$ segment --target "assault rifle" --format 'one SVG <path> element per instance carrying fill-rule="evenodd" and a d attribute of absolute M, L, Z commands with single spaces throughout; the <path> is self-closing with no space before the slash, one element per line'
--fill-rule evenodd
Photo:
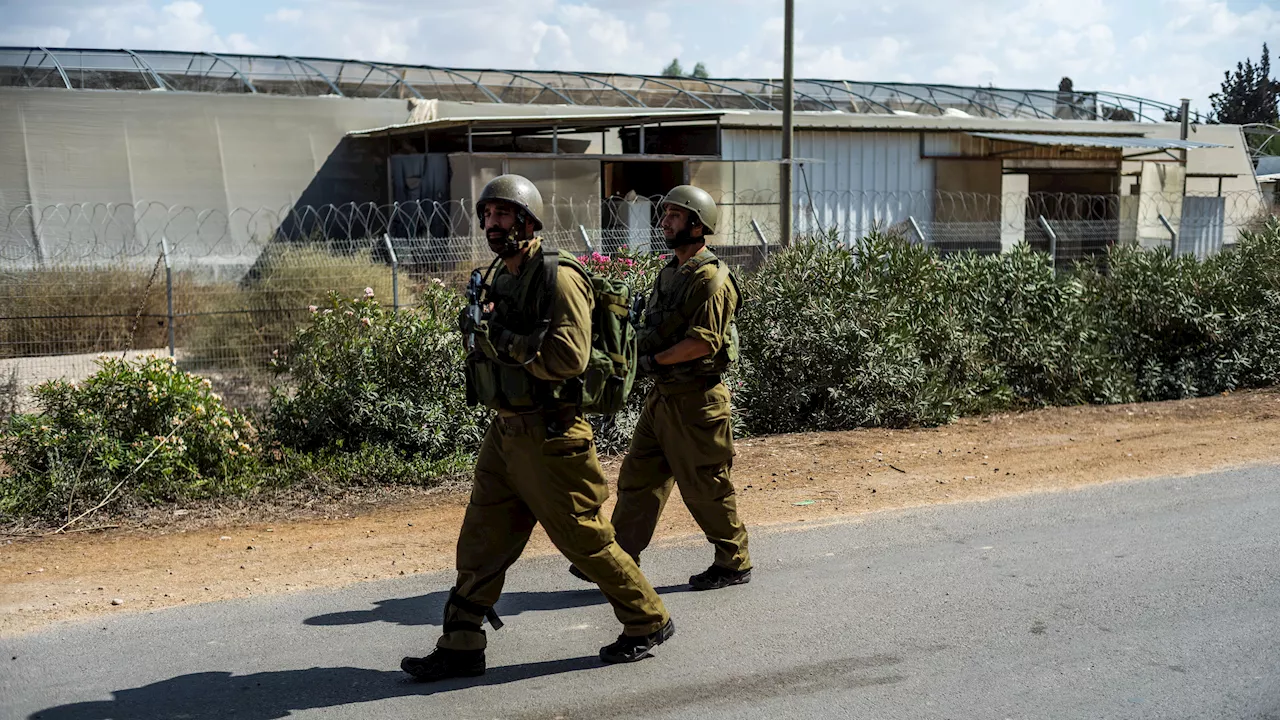
<path fill-rule="evenodd" d="M 641 318 L 646 308 L 646 297 L 642 294 L 637 294 L 633 299 L 630 309 L 629 316 L 630 323 L 635 327 L 639 327 Z"/>
<path fill-rule="evenodd" d="M 470 329 L 465 339 L 465 350 L 469 353 L 475 351 L 476 335 L 476 330 L 480 325 L 483 319 L 483 313 L 481 305 L 481 296 L 484 286 L 484 274 L 477 268 L 471 275 L 466 290 L 466 296 L 468 303 L 466 310 L 469 321 Z"/>

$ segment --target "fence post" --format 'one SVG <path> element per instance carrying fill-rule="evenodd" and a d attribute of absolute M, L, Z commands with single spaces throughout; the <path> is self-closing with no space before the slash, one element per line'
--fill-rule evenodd
<path fill-rule="evenodd" d="M 393 310 L 397 312 L 399 308 L 398 295 L 398 259 L 391 242 L 389 233 L 384 233 L 384 245 L 388 253 L 391 264 L 393 285 Z"/>
<path fill-rule="evenodd" d="M 909 223 L 917 236 L 920 240 L 921 244 L 927 247 L 928 245 L 928 240 L 921 228 L 913 216 L 908 216 Z"/>
<path fill-rule="evenodd" d="M 767 261 L 769 254 L 769 246 L 766 238 L 757 220 L 754 217 L 751 221 L 751 225 L 761 244 L 763 258 Z"/>
<path fill-rule="evenodd" d="M 1056 270 L 1056 254 L 1058 239 L 1057 234 L 1044 216 L 1040 215 L 1038 218 L 1038 223 L 1049 237 L 1049 253 L 1051 258 L 1051 262 Z"/>
<path fill-rule="evenodd" d="M 1158 213 L 1158 219 L 1170 234 L 1171 248 L 1171 254 L 1177 256 L 1177 233 L 1163 213 Z"/>
<path fill-rule="evenodd" d="M 175 337 L 172 270 L 170 252 L 166 237 L 162 235 L 161 240 L 161 246 L 165 268 L 167 304 L 167 323 L 169 354 L 171 358 L 175 358 Z"/>
<path fill-rule="evenodd" d="M 584 225 L 580 224 L 578 227 L 582 238 L 588 253 L 591 253 L 595 251 L 590 240 Z"/>

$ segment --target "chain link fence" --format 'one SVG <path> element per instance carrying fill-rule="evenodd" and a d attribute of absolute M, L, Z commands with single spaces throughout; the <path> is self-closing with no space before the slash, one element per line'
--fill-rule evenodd
<path fill-rule="evenodd" d="M 211 377 L 231 403 L 261 406 L 270 382 L 269 363 L 331 291 L 352 298 L 371 288 L 382 303 L 408 309 L 425 283 L 440 282 L 460 287 L 471 270 L 492 260 L 468 201 L 440 203 L 208 210 L 158 204 L 22 206 L 0 218 L 0 413 L 13 411 L 14 395 L 46 379 L 87 377 L 98 353 L 171 353 L 183 366 Z M 1202 199 L 1160 196 L 984 195 L 969 193 L 801 193 L 795 199 L 795 231 L 798 236 L 836 234 L 843 242 L 879 229 L 948 252 L 996 253 L 1022 240 L 1054 256 L 1061 266 L 1102 252 L 1117 242 L 1142 242 L 1206 256 L 1272 211 L 1254 192 Z M 658 198 L 554 199 L 548 205 L 546 244 L 576 253 L 661 250 L 664 246 L 654 224 Z M 723 215 L 712 244 L 721 256 L 740 268 L 754 268 L 780 247 L 776 194 L 761 192 L 719 198 Z"/>

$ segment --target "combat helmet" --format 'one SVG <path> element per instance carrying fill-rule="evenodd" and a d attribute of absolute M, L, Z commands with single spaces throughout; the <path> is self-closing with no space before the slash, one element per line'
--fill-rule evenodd
<path fill-rule="evenodd" d="M 703 235 L 710 235 L 714 234 L 718 217 L 717 205 L 708 192 L 691 185 L 680 185 L 670 190 L 661 201 L 659 206 L 672 205 L 685 209 L 694 215 L 696 220 L 704 227 Z"/>
<path fill-rule="evenodd" d="M 506 174 L 497 177 L 487 183 L 480 194 L 476 204 L 476 216 L 482 219 L 484 204 L 491 201 L 505 201 L 517 206 L 534 224 L 534 230 L 539 231 L 544 227 L 541 218 L 544 207 L 540 192 L 532 182 L 523 176 L 512 174 Z"/>

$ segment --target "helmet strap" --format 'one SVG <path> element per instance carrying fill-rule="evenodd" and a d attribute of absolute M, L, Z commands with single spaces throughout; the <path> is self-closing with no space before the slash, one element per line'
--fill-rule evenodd
<path fill-rule="evenodd" d="M 520 254 L 528 245 L 528 235 L 526 228 L 528 217 L 524 210 L 516 213 L 516 221 L 508 232 L 505 238 L 500 241 L 488 240 L 489 248 L 502 259 L 510 259 Z"/>

